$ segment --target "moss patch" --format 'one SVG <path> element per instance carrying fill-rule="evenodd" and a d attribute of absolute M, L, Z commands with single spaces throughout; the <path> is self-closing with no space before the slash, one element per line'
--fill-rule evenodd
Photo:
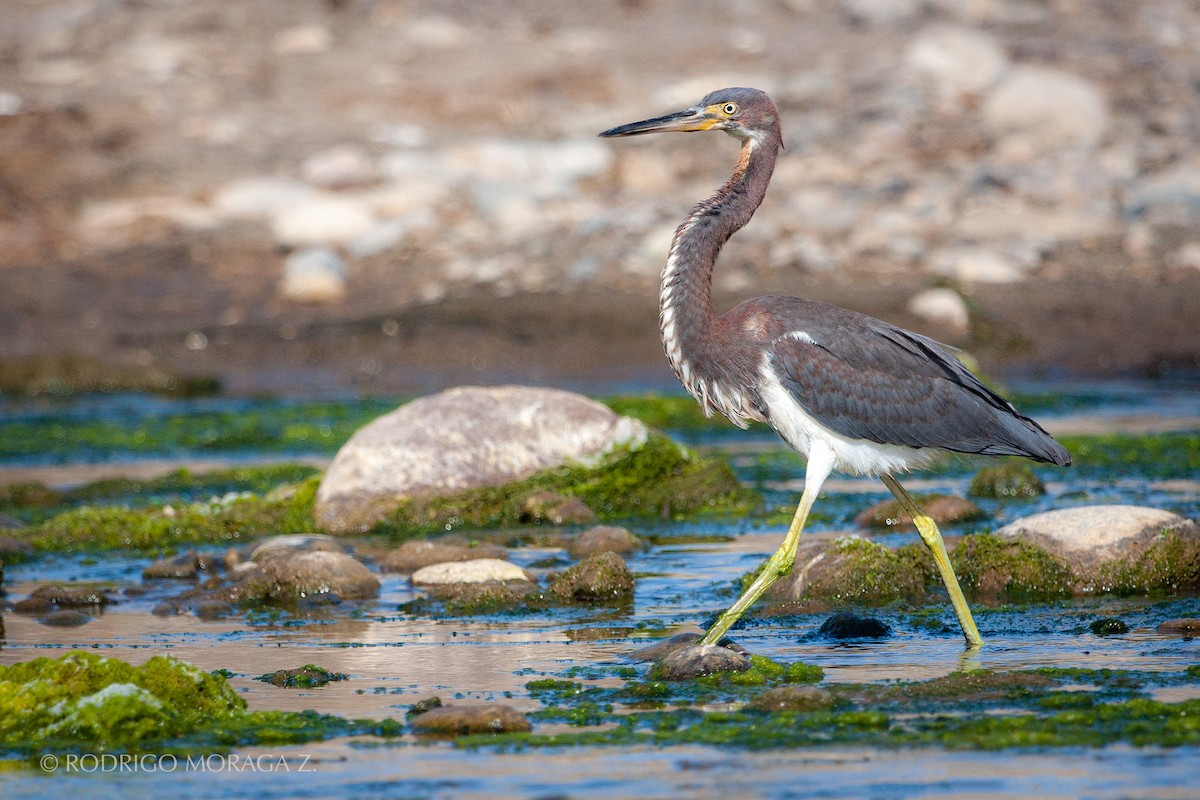
<path fill-rule="evenodd" d="M 646 443 L 636 450 L 622 448 L 609 455 L 596 467 L 566 466 L 543 471 L 523 480 L 500 487 L 479 488 L 447 497 L 408 500 L 373 530 L 402 538 L 465 526 L 482 528 L 516 526 L 526 518 L 525 501 L 529 496 L 548 491 L 583 501 L 602 521 L 632 516 L 659 516 L 679 518 L 705 512 L 744 513 L 760 503 L 758 495 L 740 484 L 727 460 L 703 456 L 659 434 L 652 434 Z"/>
<path fill-rule="evenodd" d="M 1141 557 L 1102 568 L 1098 589 L 1120 595 L 1172 594 L 1180 592 L 1195 593 L 1200 591 L 1200 541 L 1194 538 L 1187 538 L 1174 531 L 1167 531 L 1153 543 Z"/>
<path fill-rule="evenodd" d="M 785 588 L 772 595 L 773 601 L 766 612 L 773 615 L 822 611 L 849 606 L 877 606 L 895 603 L 917 603 L 928 602 L 937 579 L 932 560 L 921 546 L 912 543 L 893 550 L 882 544 L 856 537 L 842 537 L 824 550 L 821 558 L 806 569 L 805 580 L 797 597 L 784 596 Z M 743 577 L 743 589 L 755 575 Z"/>
<path fill-rule="evenodd" d="M 347 674 L 333 672 L 313 664 L 308 664 L 299 668 L 293 669 L 283 669 L 259 676 L 256 680 L 266 682 L 278 686 L 292 688 L 311 688 L 323 686 L 331 682 L 342 681 L 348 678 Z"/>
<path fill-rule="evenodd" d="M 1021 499 L 1045 495 L 1045 486 L 1028 464 L 1016 462 L 986 467 L 979 470 L 969 483 L 968 496 L 1001 499 Z"/>
<path fill-rule="evenodd" d="M 1044 550 L 1030 544 L 1005 540 L 989 534 L 964 537 L 951 556 L 953 567 L 963 589 L 970 597 L 987 602 L 1043 602 L 1072 596 L 1072 575 L 1066 564 Z"/>

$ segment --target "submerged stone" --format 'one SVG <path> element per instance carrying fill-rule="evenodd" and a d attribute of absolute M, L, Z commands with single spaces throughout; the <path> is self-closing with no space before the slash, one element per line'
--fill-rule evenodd
<path fill-rule="evenodd" d="M 310 688 L 323 686 L 331 682 L 347 680 L 348 676 L 342 673 L 336 673 L 312 664 L 308 664 L 299 668 L 278 670 L 259 676 L 256 680 L 282 687 L 295 688 Z"/>
<path fill-rule="evenodd" d="M 572 602 L 601 603 L 623 602 L 632 598 L 634 589 L 634 579 L 623 558 L 615 553 L 604 551 L 592 555 L 551 579 L 548 592 L 559 599 Z"/>
<path fill-rule="evenodd" d="M 54 611 L 38 618 L 38 622 L 44 625 L 60 627 L 76 627 L 81 626 L 90 622 L 92 618 L 88 615 L 74 609 L 63 609 Z"/>
<path fill-rule="evenodd" d="M 683 681 L 720 672 L 746 672 L 752 668 L 751 659 L 746 654 L 734 651 L 719 645 L 691 645 L 672 652 L 654 665 L 647 676 L 652 680 Z"/>
<path fill-rule="evenodd" d="M 21 613 L 40 613 L 57 609 L 99 607 L 105 606 L 115 602 L 108 594 L 97 588 L 55 584 L 38 587 L 25 599 L 14 604 L 14 611 Z"/>
<path fill-rule="evenodd" d="M 454 705 L 433 707 L 412 718 L 411 725 L 414 730 L 421 733 L 456 736 L 464 734 L 522 732 L 531 730 L 531 725 L 525 716 L 510 706 L 495 704 L 480 705 Z"/>
<path fill-rule="evenodd" d="M 921 510 L 939 525 L 948 525 L 984 519 L 987 515 L 980 507 L 966 499 L 950 495 L 922 495 L 914 498 Z M 912 518 L 900 505 L 898 500 L 893 499 L 879 502 L 863 511 L 854 519 L 861 528 L 902 530 L 915 529 Z"/>
<path fill-rule="evenodd" d="M 1129 629 L 1128 625 L 1119 619 L 1110 617 L 1094 620 L 1090 625 L 1089 628 L 1092 633 L 1099 636 L 1118 635 L 1128 633 Z"/>
<path fill-rule="evenodd" d="M 379 558 L 378 567 L 385 572 L 411 573 L 429 565 L 485 558 L 492 559 L 507 559 L 507 550 L 499 545 L 484 542 L 473 544 L 457 541 L 421 540 L 409 540 Z"/>
<path fill-rule="evenodd" d="M 835 614 L 826 619 L 819 630 L 819 634 L 834 639 L 867 638 L 887 638 L 891 633 L 890 627 L 877 618 L 865 617 L 850 613 L 845 612 Z"/>
<path fill-rule="evenodd" d="M 217 561 L 214 557 L 206 555 L 200 556 L 193 549 L 184 553 L 174 557 L 161 559 L 152 563 L 143 570 L 142 576 L 144 580 L 171 579 L 191 579 L 196 577 L 201 573 L 213 574 L 217 567 Z"/>
<path fill-rule="evenodd" d="M 647 544 L 625 528 L 613 526 L 597 526 L 582 533 L 568 545 L 568 550 L 572 557 L 581 558 L 600 552 L 611 552 L 624 555 L 644 549 Z"/>
<path fill-rule="evenodd" d="M 817 687 L 807 686 L 786 685 L 769 689 L 755 697 L 747 707 L 753 710 L 766 712 L 785 711 L 794 711 L 805 712 L 831 709 L 836 705 L 837 699 L 831 692 Z"/>
<path fill-rule="evenodd" d="M 1159 633 L 1182 635 L 1186 637 L 1200 637 L 1200 618 L 1177 618 L 1161 622 L 1156 628 Z"/>
<path fill-rule="evenodd" d="M 639 649 L 629 654 L 629 658 L 639 661 L 648 662 L 658 661 L 670 654 L 687 647 L 693 646 L 703 638 L 704 634 L 696 632 L 683 632 Z M 717 644 L 722 647 L 743 654 L 747 654 L 746 649 L 727 637 L 723 637 Z"/>
<path fill-rule="evenodd" d="M 908 545 L 895 549 L 855 536 L 832 540 L 814 538 L 801 542 L 795 564 L 790 574 L 779 581 L 766 593 L 769 604 L 764 613 L 770 615 L 824 611 L 849 605 L 884 605 L 892 603 L 922 603 L 931 600 L 931 588 L 937 580 L 932 560 L 922 546 Z M 743 577 L 743 584 L 754 576 Z"/>

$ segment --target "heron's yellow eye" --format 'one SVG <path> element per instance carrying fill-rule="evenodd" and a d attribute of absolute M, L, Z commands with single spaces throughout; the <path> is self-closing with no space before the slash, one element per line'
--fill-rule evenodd
<path fill-rule="evenodd" d="M 736 113 L 738 108 L 735 103 L 726 103 L 722 108 L 722 112 L 727 116 L 731 116 Z"/>

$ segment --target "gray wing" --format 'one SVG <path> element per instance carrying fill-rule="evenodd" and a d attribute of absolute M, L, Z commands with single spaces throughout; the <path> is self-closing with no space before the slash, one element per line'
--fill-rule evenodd
<path fill-rule="evenodd" d="M 808 302 L 783 304 L 773 310 L 776 323 L 790 329 L 773 338 L 768 362 L 783 386 L 807 412 L 825 426 L 845 436 L 885 444 L 994 455 L 1019 455 L 1062 465 L 1070 464 L 1070 455 L 1039 426 L 983 384 L 939 344 L 926 337 L 844 309 Z"/>

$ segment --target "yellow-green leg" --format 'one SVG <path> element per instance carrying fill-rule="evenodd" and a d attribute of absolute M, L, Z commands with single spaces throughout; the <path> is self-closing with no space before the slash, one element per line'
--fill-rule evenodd
<path fill-rule="evenodd" d="M 982 645 L 982 640 L 949 560 L 942 536 L 934 521 L 921 510 L 914 500 L 892 475 L 882 475 L 881 479 L 912 518 L 925 545 L 930 549 L 947 590 L 968 646 L 973 648 Z"/>
<path fill-rule="evenodd" d="M 706 633 L 699 644 L 716 644 L 729 630 L 753 603 L 757 601 L 779 578 L 790 573 L 794 563 L 801 534 L 805 523 L 822 485 L 832 466 L 832 454 L 822 449 L 818 452 L 810 452 L 803 492 L 788 531 L 780 547 L 765 563 L 757 578 L 736 602 L 719 617 Z"/>

